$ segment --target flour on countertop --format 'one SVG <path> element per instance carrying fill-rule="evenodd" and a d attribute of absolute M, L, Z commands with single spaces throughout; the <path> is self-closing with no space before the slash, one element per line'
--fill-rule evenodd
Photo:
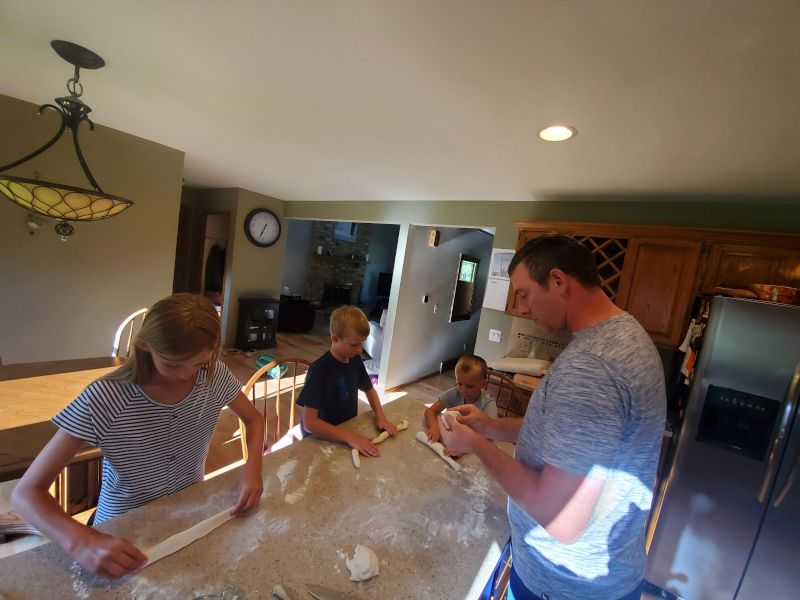
<path fill-rule="evenodd" d="M 72 581 L 72 588 L 77 597 L 83 599 L 89 599 L 89 587 L 83 579 L 83 570 L 79 564 L 76 562 L 70 566 L 70 574 Z"/>
<path fill-rule="evenodd" d="M 281 485 L 281 491 L 284 492 L 285 491 L 289 476 L 290 476 L 294 469 L 297 463 L 297 459 L 292 459 L 287 461 L 280 465 L 276 472 L 277 476 L 280 481 Z"/>
<path fill-rule="evenodd" d="M 303 497 L 312 477 L 313 473 L 321 458 L 317 455 L 312 461 L 308 469 L 305 480 L 299 489 L 285 495 L 283 500 L 292 505 Z M 293 463 L 297 461 L 289 461 Z"/>

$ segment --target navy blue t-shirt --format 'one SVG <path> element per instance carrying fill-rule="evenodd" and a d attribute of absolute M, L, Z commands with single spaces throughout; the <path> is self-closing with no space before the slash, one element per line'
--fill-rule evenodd
<path fill-rule="evenodd" d="M 348 363 L 341 363 L 328 351 L 313 363 L 309 368 L 303 389 L 297 401 L 298 405 L 318 409 L 318 418 L 332 425 L 338 425 L 356 416 L 358 400 L 358 390 L 369 391 L 373 386 L 360 356 L 352 357 Z M 304 435 L 309 434 L 302 425 L 302 419 L 301 424 Z"/>

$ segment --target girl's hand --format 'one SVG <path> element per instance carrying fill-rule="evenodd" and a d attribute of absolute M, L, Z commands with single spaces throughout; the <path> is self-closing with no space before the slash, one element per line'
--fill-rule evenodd
<path fill-rule="evenodd" d="M 371 456 L 376 457 L 380 455 L 380 452 L 377 446 L 371 442 L 368 438 L 356 433 L 350 433 L 347 440 L 348 445 L 352 448 L 356 449 L 362 456 Z"/>
<path fill-rule="evenodd" d="M 377 430 L 384 430 L 393 436 L 398 432 L 397 428 L 394 424 L 384 417 L 376 419 L 375 423 Z"/>
<path fill-rule="evenodd" d="M 109 579 L 115 579 L 131 573 L 143 567 L 147 561 L 147 557 L 128 540 L 111 536 L 100 532 L 90 527 L 86 527 L 80 540 L 76 540 L 75 549 L 69 552 L 83 568 Z"/>
<path fill-rule="evenodd" d="M 232 516 L 238 516 L 250 509 L 258 505 L 263 491 L 263 482 L 260 471 L 249 470 L 245 468 L 242 475 L 242 480 L 239 490 L 239 497 L 236 504 L 231 511 Z"/>

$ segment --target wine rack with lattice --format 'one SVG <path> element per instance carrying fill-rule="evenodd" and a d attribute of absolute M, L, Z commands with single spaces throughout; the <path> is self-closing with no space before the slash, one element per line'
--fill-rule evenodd
<path fill-rule="evenodd" d="M 622 271 L 629 240 L 617 238 L 608 238 L 584 236 L 576 236 L 577 240 L 593 254 L 600 274 L 602 288 L 612 301 L 616 300 Z"/>

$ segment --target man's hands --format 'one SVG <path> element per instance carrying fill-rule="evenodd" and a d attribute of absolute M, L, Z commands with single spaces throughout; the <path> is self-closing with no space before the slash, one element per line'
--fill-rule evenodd
<path fill-rule="evenodd" d="M 85 527 L 81 533 L 68 550 L 80 565 L 89 571 L 110 579 L 115 579 L 131 573 L 143 567 L 147 560 L 146 556 L 128 540 L 111 536 L 100 532 L 90 527 Z"/>
<path fill-rule="evenodd" d="M 481 439 L 480 432 L 489 423 L 489 418 L 479 409 L 472 404 L 458 405 L 452 409 L 460 412 L 460 417 L 456 420 L 452 416 L 442 413 L 441 420 L 444 425 L 439 427 L 442 442 L 446 448 L 446 453 L 452 456 L 457 456 L 474 451 L 474 445 L 477 440 Z"/>

